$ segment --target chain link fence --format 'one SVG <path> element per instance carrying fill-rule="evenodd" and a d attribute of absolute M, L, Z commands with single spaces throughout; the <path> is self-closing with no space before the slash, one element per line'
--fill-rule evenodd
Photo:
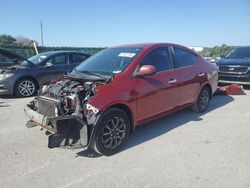
<path fill-rule="evenodd" d="M 50 47 L 38 46 L 37 48 L 39 53 L 50 51 L 75 51 L 87 53 L 92 55 L 105 48 L 96 48 L 78 47 Z M 7 45 L 1 45 L 0 43 L 0 48 L 2 48 L 8 50 L 21 56 L 25 58 L 28 58 L 36 54 L 34 47 L 28 46 Z"/>

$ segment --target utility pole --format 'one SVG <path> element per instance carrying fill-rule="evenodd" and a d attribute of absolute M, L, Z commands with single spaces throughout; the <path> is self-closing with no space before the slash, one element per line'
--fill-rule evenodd
<path fill-rule="evenodd" d="M 41 35 L 41 46 L 43 46 L 43 28 L 42 19 L 40 23 Z"/>

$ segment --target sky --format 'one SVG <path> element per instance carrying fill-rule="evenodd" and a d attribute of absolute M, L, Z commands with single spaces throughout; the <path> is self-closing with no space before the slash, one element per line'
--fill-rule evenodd
<path fill-rule="evenodd" d="M 187 46 L 200 46 L 211 47 L 222 44 L 233 45 L 250 45 L 250 0 L 70 0 L 43 0 L 39 1 L 33 0 L 0 0 L 0 34 L 9 34 L 13 36 L 24 36 L 36 40 L 41 44 L 40 29 L 40 23 L 41 19 L 43 23 L 44 43 L 45 46 L 63 46 L 86 47 L 107 47 L 125 44 L 155 42 L 168 42 L 175 43 Z"/>

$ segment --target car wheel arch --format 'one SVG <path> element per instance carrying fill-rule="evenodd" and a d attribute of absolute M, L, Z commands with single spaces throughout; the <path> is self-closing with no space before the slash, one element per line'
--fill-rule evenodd
<path fill-rule="evenodd" d="M 209 98 L 211 99 L 213 95 L 212 91 L 212 87 L 209 83 L 205 83 L 200 89 L 200 90 L 196 98 L 196 101 L 198 97 L 203 88 L 207 87 L 209 90 Z"/>
<path fill-rule="evenodd" d="M 107 110 L 111 108 L 117 108 L 122 110 L 126 113 L 129 118 L 130 122 L 130 133 L 134 132 L 134 127 L 135 129 L 134 122 L 134 117 L 131 109 L 126 105 L 122 103 L 115 103 L 117 104 L 113 104 L 106 108 L 105 110 Z"/>

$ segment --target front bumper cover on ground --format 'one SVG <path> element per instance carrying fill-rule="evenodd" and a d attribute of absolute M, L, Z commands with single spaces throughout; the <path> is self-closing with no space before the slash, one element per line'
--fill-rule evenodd
<path fill-rule="evenodd" d="M 32 109 L 28 106 L 27 105 L 24 109 L 25 114 L 37 125 L 47 130 L 52 134 L 49 135 L 48 142 L 48 147 L 51 148 L 62 146 L 79 145 L 86 147 L 88 144 L 88 125 L 82 119 L 77 116 L 64 116 L 48 117 L 43 115 Z"/>

